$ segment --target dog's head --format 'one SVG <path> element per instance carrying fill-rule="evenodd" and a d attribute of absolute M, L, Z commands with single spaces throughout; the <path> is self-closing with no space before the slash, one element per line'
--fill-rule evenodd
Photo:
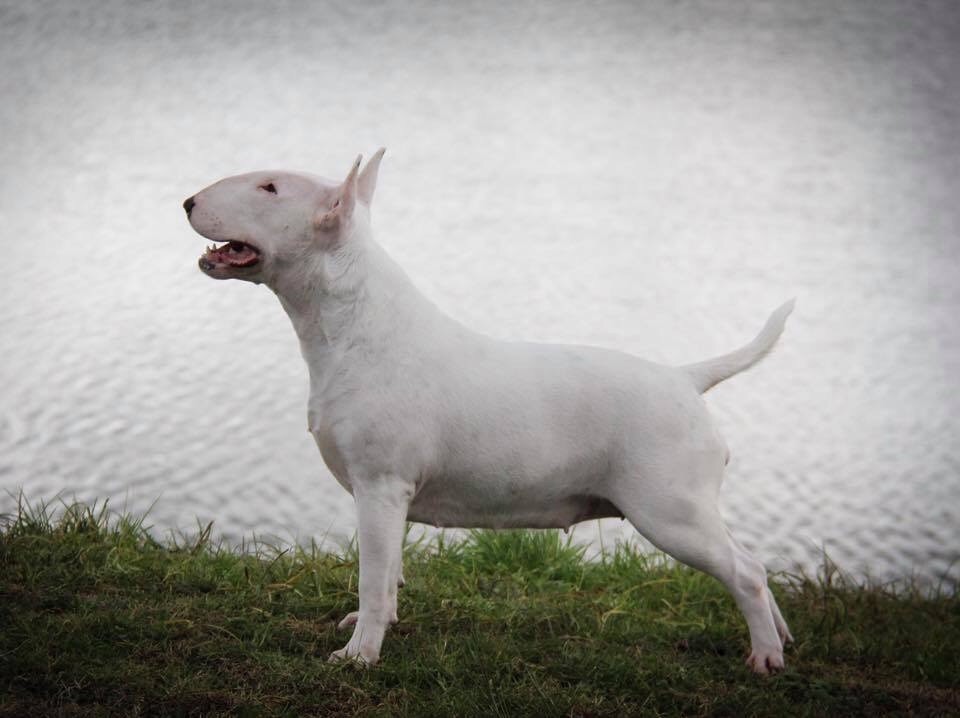
<path fill-rule="evenodd" d="M 308 174 L 283 171 L 263 171 L 228 177 L 204 189 L 184 202 L 189 222 L 195 231 L 214 242 L 199 259 L 199 268 L 209 276 L 218 279 L 236 278 L 269 285 L 275 289 L 285 275 L 316 263 L 367 236 L 369 228 L 369 210 L 384 149 L 380 149 L 360 172 L 361 157 L 357 158 L 345 180 L 339 183 Z"/>

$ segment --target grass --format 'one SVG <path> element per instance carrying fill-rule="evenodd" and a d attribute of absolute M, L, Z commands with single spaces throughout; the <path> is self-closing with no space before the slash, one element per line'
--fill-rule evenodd
<path fill-rule="evenodd" d="M 960 715 L 960 600 L 955 592 L 855 585 L 828 565 L 818 578 L 776 576 L 772 587 L 798 641 L 787 652 L 788 671 L 769 679 L 752 675 L 742 663 L 749 645 L 745 626 L 733 602 L 714 579 L 619 545 L 592 562 L 556 532 L 474 532 L 466 541 L 409 545 L 405 559 L 406 587 L 400 591 L 400 623 L 387 634 L 380 666 L 367 670 L 324 662 L 330 651 L 343 646 L 350 634 L 336 630 L 336 621 L 357 605 L 357 564 L 352 547 L 336 555 L 311 547 L 245 546 L 243 551 L 213 544 L 209 525 L 192 540 L 157 541 L 139 518 L 111 515 L 105 504 L 64 506 L 60 511 L 24 504 L 0 529 L 0 716 L 85 715 L 471 716 L 798 715 Z"/>

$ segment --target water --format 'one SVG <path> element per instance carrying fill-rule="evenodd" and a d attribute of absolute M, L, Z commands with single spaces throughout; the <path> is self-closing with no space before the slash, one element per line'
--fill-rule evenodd
<path fill-rule="evenodd" d="M 231 3 L 229 10 L 184 3 L 18 4 L 0 3 L 0 235 L 4 271 L 0 291 L 0 484 L 31 497 L 111 498 L 114 507 L 150 511 L 158 532 L 211 520 L 228 540 L 256 534 L 341 541 L 354 531 L 352 502 L 326 471 L 305 426 L 306 374 L 289 321 L 269 291 L 248 284 L 211 282 L 195 268 L 204 241 L 189 230 L 180 207 L 183 198 L 224 175 L 274 166 L 344 175 L 356 153 L 388 146 L 374 211 L 379 239 L 430 296 L 465 323 L 499 337 L 598 344 L 675 364 L 731 350 L 753 336 L 771 309 L 792 295 L 799 299 L 782 344 L 760 367 L 717 388 L 708 399 L 734 455 L 723 490 L 723 509 L 737 535 L 774 568 L 816 562 L 822 547 L 851 571 L 937 580 L 960 556 L 959 330 L 960 277 L 960 11 L 951 3 L 789 3 L 541 4 L 419 6 Z M 584 541 L 630 535 L 619 521 L 578 528 Z"/>

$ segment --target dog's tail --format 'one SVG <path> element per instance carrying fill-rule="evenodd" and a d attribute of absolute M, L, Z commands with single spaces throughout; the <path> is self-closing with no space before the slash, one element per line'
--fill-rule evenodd
<path fill-rule="evenodd" d="M 681 367 L 687 372 L 699 392 L 704 393 L 717 384 L 749 368 L 758 362 L 771 351 L 782 333 L 787 319 L 794 307 L 795 299 L 791 299 L 775 310 L 770 316 L 760 333 L 748 344 L 730 353 L 701 362 Z"/>

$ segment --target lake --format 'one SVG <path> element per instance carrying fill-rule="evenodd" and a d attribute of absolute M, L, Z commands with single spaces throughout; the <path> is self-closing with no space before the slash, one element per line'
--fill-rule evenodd
<path fill-rule="evenodd" d="M 734 532 L 772 568 L 816 567 L 824 549 L 843 568 L 885 580 L 909 576 L 955 584 L 960 553 L 960 281 L 960 7 L 947 3 L 915 7 L 893 2 L 571 3 L 342 4 L 237 2 L 217 9 L 205 4 L 103 2 L 97 8 L 48 1 L 0 6 L 0 88 L 0 238 L 5 272 L 0 287 L 0 485 L 0 511 L 10 511 L 21 488 L 28 498 L 109 499 L 113 508 L 149 512 L 156 531 L 191 530 L 208 521 L 229 542 L 254 535 L 341 543 L 355 530 L 352 501 L 327 472 L 306 429 L 306 372 L 292 328 L 274 296 L 262 286 L 208 280 L 195 266 L 205 242 L 184 221 L 182 199 L 227 174 L 278 167 L 343 177 L 356 154 L 388 146 L 373 212 L 377 238 L 430 297 L 462 322 L 496 337 L 602 345 L 667 363 L 687 363 L 728 351 L 751 339 L 772 309 L 794 295 L 798 305 L 780 345 L 759 367 L 716 388 L 707 397 L 732 453 L 721 504 Z M 598 546 L 634 534 L 614 520 L 580 526 L 575 535 Z"/>

